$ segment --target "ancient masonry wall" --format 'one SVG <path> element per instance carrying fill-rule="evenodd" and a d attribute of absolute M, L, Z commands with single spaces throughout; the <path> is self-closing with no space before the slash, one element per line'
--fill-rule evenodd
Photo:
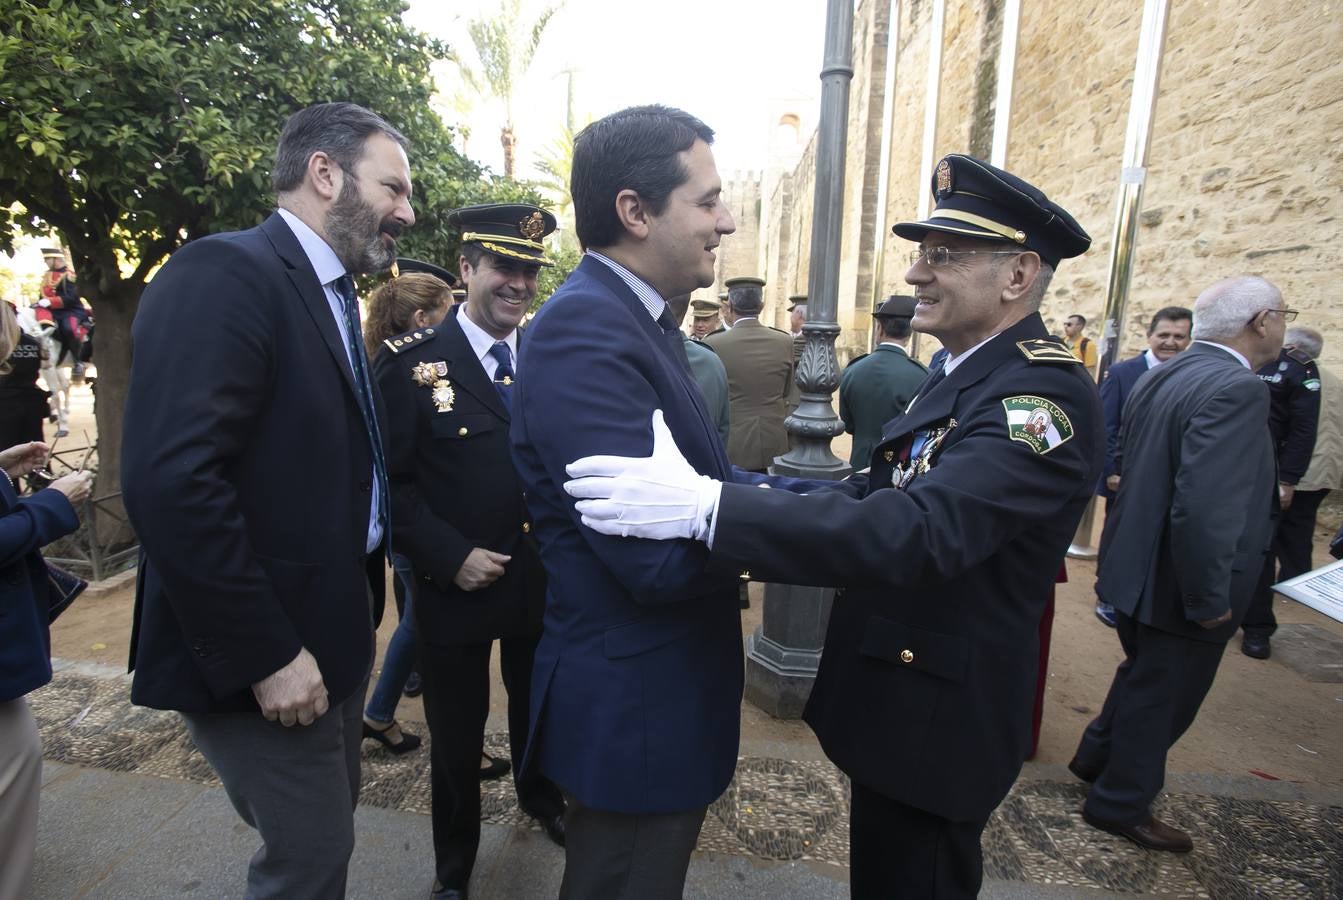
<path fill-rule="evenodd" d="M 1277 283 L 1304 323 L 1326 335 L 1323 363 L 1343 372 L 1343 302 L 1334 286 L 1343 274 L 1343 55 L 1343 17 L 1284 0 L 1210 0 L 1172 3 L 1129 304 L 1119 337 L 1120 358 L 1142 350 L 1147 320 L 1158 307 L 1191 304 L 1201 289 L 1222 277 L 1257 273 Z M 1115 209 L 1142 5 L 1138 0 L 1083 0 L 1068 4 L 1023 0 L 1005 166 L 1038 185 L 1073 213 L 1094 238 L 1090 253 L 1062 265 L 1042 311 L 1052 329 L 1074 311 L 1087 316 L 1096 339 L 1103 310 Z M 841 360 L 865 350 L 877 247 L 885 251 L 880 295 L 903 291 L 910 243 L 873 231 L 888 28 L 899 27 L 887 214 L 888 224 L 913 217 L 926 186 L 919 178 L 933 3 L 923 0 L 898 4 L 898 23 L 887 22 L 888 0 L 860 0 L 856 8 L 838 311 Z M 1002 0 L 955 0 L 946 4 L 935 153 L 966 152 L 987 158 L 996 116 L 997 59 L 1002 37 Z M 782 298 L 806 290 L 814 186 L 815 138 L 795 171 L 775 185 L 770 220 L 759 224 L 770 299 L 766 320 L 782 325 Z M 928 357 L 937 341 L 925 338 L 919 352 Z"/>

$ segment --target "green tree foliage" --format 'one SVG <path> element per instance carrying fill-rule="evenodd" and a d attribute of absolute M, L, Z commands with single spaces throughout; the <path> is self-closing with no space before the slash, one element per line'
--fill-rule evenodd
<path fill-rule="evenodd" d="M 103 475 L 113 476 L 98 493 L 116 490 L 121 418 L 130 359 L 129 326 L 144 285 L 156 266 L 182 242 L 213 232 L 256 225 L 273 206 L 269 175 L 275 141 L 287 115 L 316 101 L 348 100 L 378 111 L 408 136 L 418 222 L 401 243 L 403 253 L 429 259 L 455 259 L 455 239 L 443 223 L 449 209 L 465 203 L 537 199 L 531 188 L 491 178 L 453 149 L 450 130 L 431 109 L 430 62 L 447 55 L 447 48 L 402 24 L 400 0 L 0 0 L 0 249 L 10 249 L 13 225 L 37 234 L 56 229 L 71 250 L 84 295 L 92 302 L 98 325 L 96 356 L 100 376 L 97 412 Z"/>

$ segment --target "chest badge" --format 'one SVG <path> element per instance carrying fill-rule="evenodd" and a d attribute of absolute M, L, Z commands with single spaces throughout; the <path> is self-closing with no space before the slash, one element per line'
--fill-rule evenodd
<path fill-rule="evenodd" d="M 445 361 L 440 360 L 435 362 L 424 361 L 417 364 L 411 369 L 411 378 L 416 385 L 423 387 L 434 386 L 438 380 L 446 378 L 448 371 L 448 367 Z"/>
<path fill-rule="evenodd" d="M 958 424 L 952 417 L 945 426 L 916 432 L 911 439 L 908 460 L 897 464 L 892 471 L 892 486 L 902 490 L 908 488 L 915 478 L 929 472 L 933 467 L 933 458 L 941 444 Z"/>
<path fill-rule="evenodd" d="M 455 390 L 449 381 L 445 378 L 433 382 L 431 397 L 437 412 L 442 413 L 451 412 L 455 401 Z"/>

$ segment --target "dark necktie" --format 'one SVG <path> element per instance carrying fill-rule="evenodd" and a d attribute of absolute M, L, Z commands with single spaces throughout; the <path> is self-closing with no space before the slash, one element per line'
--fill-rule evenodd
<path fill-rule="evenodd" d="M 506 410 L 511 414 L 511 397 L 513 385 L 516 378 L 515 371 L 512 364 L 512 352 L 506 343 L 502 341 L 496 341 L 488 352 L 498 363 L 494 376 L 494 385 L 500 396 Z"/>
<path fill-rule="evenodd" d="M 379 520 L 383 525 L 385 538 L 387 520 L 388 486 L 383 446 L 377 420 L 369 372 L 369 366 L 363 342 L 353 282 L 349 275 L 343 275 L 332 284 L 342 301 L 346 338 L 346 350 L 351 364 L 358 401 L 370 441 L 379 495 Z"/>
<path fill-rule="evenodd" d="M 690 373 L 689 361 L 685 346 L 684 336 L 673 318 L 669 307 L 664 304 L 664 309 L 656 321 L 663 334 L 672 355 L 686 373 Z"/>

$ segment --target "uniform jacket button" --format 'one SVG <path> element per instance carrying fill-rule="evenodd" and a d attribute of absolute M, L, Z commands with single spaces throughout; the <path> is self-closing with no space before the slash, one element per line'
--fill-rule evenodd
<path fill-rule="evenodd" d="M 914 662 L 914 653 L 908 649 L 903 649 L 900 654 L 900 658 L 902 662 L 908 664 Z"/>
<path fill-rule="evenodd" d="M 458 429 L 459 436 L 465 436 L 469 433 L 469 429 L 464 426 Z"/>
<path fill-rule="evenodd" d="M 529 522 L 524 522 L 522 526 L 522 530 L 524 534 L 530 533 L 531 527 Z"/>
<path fill-rule="evenodd" d="M 749 570 L 742 570 L 739 575 L 739 579 L 742 581 L 750 581 L 752 576 Z"/>

